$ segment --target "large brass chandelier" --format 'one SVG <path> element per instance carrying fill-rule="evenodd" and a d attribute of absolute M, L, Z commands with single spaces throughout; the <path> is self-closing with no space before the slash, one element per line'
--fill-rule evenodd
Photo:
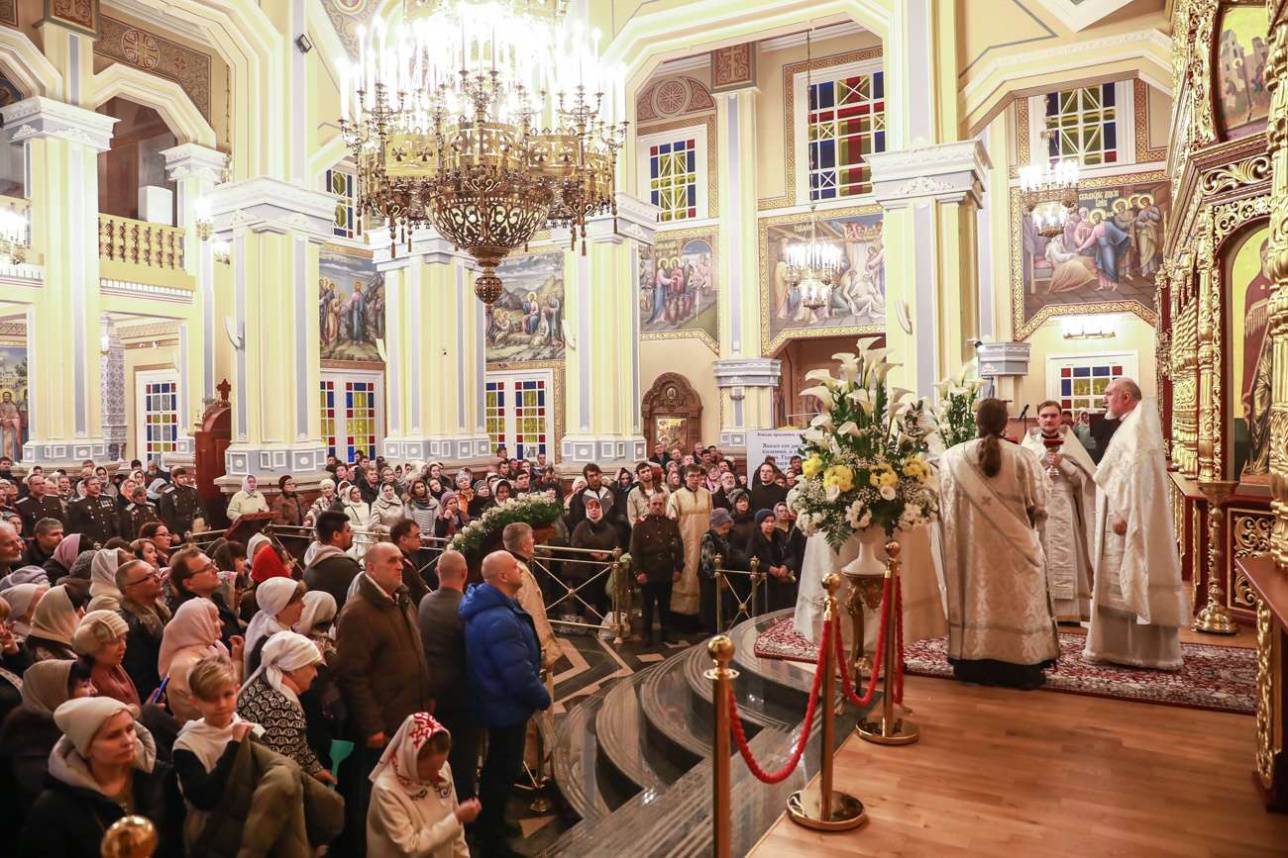
<path fill-rule="evenodd" d="M 784 260 L 787 264 L 784 277 L 788 285 L 797 287 L 802 304 L 809 308 L 817 310 L 829 305 L 833 288 L 838 284 L 844 261 L 844 256 L 841 246 L 833 242 L 827 242 L 818 240 L 816 217 L 813 206 L 811 206 L 810 233 L 808 240 L 797 240 L 788 244 L 784 253 Z"/>
<path fill-rule="evenodd" d="M 370 33 L 360 33 L 361 57 L 342 82 L 341 127 L 359 174 L 359 205 L 372 223 L 384 218 L 394 240 L 428 224 L 478 261 L 475 292 L 484 303 L 494 303 L 502 293 L 496 267 L 508 253 L 524 246 L 545 226 L 568 229 L 574 248 L 580 238 L 584 253 L 587 218 L 616 210 L 614 193 L 617 156 L 625 137 L 621 75 L 598 62 L 598 36 L 566 16 L 566 0 L 422 0 L 405 4 L 403 21 L 391 28 L 376 18 Z"/>

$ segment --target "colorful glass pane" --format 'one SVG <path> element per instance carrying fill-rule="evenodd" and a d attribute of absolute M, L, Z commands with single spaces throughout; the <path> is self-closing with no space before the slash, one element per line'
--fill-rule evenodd
<path fill-rule="evenodd" d="M 877 72 L 870 75 L 857 75 L 810 84 L 806 125 L 808 147 L 810 196 L 813 201 L 870 193 L 872 177 L 864 156 L 885 150 L 883 73 Z"/>

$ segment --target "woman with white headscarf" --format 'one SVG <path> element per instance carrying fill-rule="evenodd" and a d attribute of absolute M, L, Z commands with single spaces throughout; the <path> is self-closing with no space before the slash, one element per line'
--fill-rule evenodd
<path fill-rule="evenodd" d="M 341 494 L 342 508 L 349 519 L 351 527 L 355 532 L 352 544 L 347 553 L 355 559 L 362 560 L 368 547 L 371 543 L 371 539 L 365 532 L 370 515 L 370 505 L 362 499 L 361 489 L 356 485 L 349 485 Z"/>
<path fill-rule="evenodd" d="M 257 612 L 252 618 L 247 629 L 245 651 L 245 675 L 249 676 L 259 668 L 262 650 L 269 638 L 277 632 L 288 630 L 298 621 L 303 611 L 303 599 L 306 593 L 305 585 L 290 578 L 274 577 L 265 580 L 255 589 Z"/>
<path fill-rule="evenodd" d="M 166 695 L 171 712 L 178 721 L 184 722 L 198 718 L 200 714 L 192 700 L 187 674 L 197 662 L 209 655 L 231 655 L 220 639 L 222 629 L 217 608 L 209 599 L 193 598 L 181 604 L 165 628 L 158 659 L 158 670 L 164 681 L 168 680 Z M 241 639 L 235 637 L 231 660 L 240 677 L 242 667 L 242 650 Z"/>
<path fill-rule="evenodd" d="M 394 481 L 387 480 L 381 485 L 378 497 L 370 504 L 370 511 L 366 524 L 369 530 L 382 536 L 387 536 L 391 528 L 399 521 L 408 517 L 405 506 L 398 494 Z"/>
<path fill-rule="evenodd" d="M 74 659 L 76 654 L 73 648 L 72 639 L 81 614 L 74 606 L 65 586 L 61 585 L 52 588 L 40 599 L 32 615 L 31 628 L 26 643 L 33 660 L 40 661 L 51 659 Z"/>
<path fill-rule="evenodd" d="M 98 858 L 103 833 L 127 812 L 146 816 L 157 829 L 160 855 L 181 855 L 175 816 L 167 810 L 173 805 L 168 767 L 156 761 L 156 745 L 148 730 L 136 722 L 127 705 L 111 698 L 92 697 L 66 701 L 54 712 L 54 720 L 63 734 L 50 755 L 48 784 L 35 803 L 20 836 L 16 854 L 22 858 Z"/>
<path fill-rule="evenodd" d="M 327 653 L 334 650 L 334 637 L 332 633 L 332 626 L 338 612 L 336 601 L 330 593 L 320 590 L 305 592 L 303 599 L 303 607 L 300 617 L 292 626 L 293 631 L 311 639 L 318 647 L 320 653 L 325 657 Z"/>
<path fill-rule="evenodd" d="M 252 513 L 269 512 L 269 505 L 263 493 L 258 490 L 255 475 L 246 475 L 243 480 L 241 490 L 232 495 L 227 506 L 226 514 L 229 521 L 234 521 L 238 518 Z"/>
<path fill-rule="evenodd" d="M 317 519 L 322 513 L 334 508 L 338 500 L 336 490 L 336 482 L 330 478 L 324 478 L 319 483 L 320 494 L 313 502 L 307 511 L 304 518 L 304 526 L 311 527 L 315 525 Z"/>
<path fill-rule="evenodd" d="M 11 608 L 10 619 L 13 624 L 14 633 L 20 640 L 24 640 L 30 635 L 32 615 L 40 600 L 49 588 L 47 584 L 29 583 L 22 583 L 0 592 L 0 596 L 8 602 Z"/>
<path fill-rule="evenodd" d="M 323 660 L 313 642 L 302 635 L 288 631 L 280 631 L 271 636 L 263 648 L 261 664 L 245 683 L 238 696 L 237 712 L 242 718 L 262 726 L 265 730 L 260 741 L 267 747 L 292 759 L 307 773 L 326 783 L 334 783 L 334 778 L 325 768 L 307 741 L 308 724 L 299 696 L 308 690 L 317 674 L 317 664 Z"/>
<path fill-rule="evenodd" d="M 88 606 L 89 611 L 101 610 L 116 611 L 120 609 L 121 594 L 116 584 L 116 572 L 120 562 L 120 552 L 116 549 L 103 549 L 96 552 L 91 563 L 90 590 L 91 600 Z"/>
<path fill-rule="evenodd" d="M 73 645 L 77 652 L 91 663 L 91 678 L 100 696 L 106 696 L 136 707 L 140 705 L 140 698 L 134 682 L 122 666 L 129 629 L 128 624 L 116 612 L 107 610 L 95 610 L 88 613 L 81 619 L 73 636 Z"/>
<path fill-rule="evenodd" d="M 468 858 L 469 854 L 463 827 L 478 816 L 480 805 L 476 798 L 458 805 L 448 759 L 452 740 L 447 730 L 428 713 L 418 712 L 407 717 L 385 749 L 370 777 L 372 788 L 366 823 L 368 858 Z"/>

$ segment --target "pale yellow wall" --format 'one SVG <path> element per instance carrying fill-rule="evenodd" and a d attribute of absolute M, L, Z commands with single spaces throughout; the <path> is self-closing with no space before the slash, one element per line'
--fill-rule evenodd
<path fill-rule="evenodd" d="M 1009 385 L 1002 385 L 1002 395 L 1016 403 L 1015 410 L 1027 403 L 1034 405 L 1047 397 L 1047 359 L 1051 357 L 1105 353 L 1134 352 L 1137 356 L 1138 375 L 1136 379 L 1146 397 L 1156 397 L 1155 331 L 1153 327 L 1134 314 L 1116 313 L 1053 318 L 1042 325 L 1029 339 L 1032 346 L 1029 374 L 1008 392 Z M 1116 337 L 1070 340 L 1064 338 L 1066 330 L 1114 330 Z"/>
<path fill-rule="evenodd" d="M 139 370 L 178 369 L 178 347 L 174 341 L 159 346 L 129 347 L 128 340 L 124 355 L 125 363 L 125 388 L 127 435 L 125 459 L 140 458 L 136 441 L 138 433 L 136 387 L 136 375 Z M 192 414 L 180 414 L 180 431 L 185 434 L 190 428 Z M 194 407 L 200 403 L 200 395 L 194 397 L 190 396 L 190 402 L 194 403 Z"/>
<path fill-rule="evenodd" d="M 696 337 L 659 340 L 645 340 L 640 342 L 639 357 L 640 386 L 641 396 L 645 395 L 659 376 L 666 372 L 675 372 L 685 377 L 697 392 L 702 402 L 701 432 L 702 440 L 717 443 L 720 431 L 720 399 L 713 368 L 717 353 Z"/>

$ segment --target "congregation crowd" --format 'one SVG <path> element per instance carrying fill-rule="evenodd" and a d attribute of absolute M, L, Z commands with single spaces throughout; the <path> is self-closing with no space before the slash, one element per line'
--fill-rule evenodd
<path fill-rule="evenodd" d="M 228 502 L 227 518 L 276 525 L 211 534 L 191 470 L 148 464 L 114 472 L 86 461 L 79 472 L 29 470 L 19 479 L 8 459 L 0 459 L 0 783 L 6 796 L 0 815 L 21 856 L 93 856 L 107 827 L 127 813 L 143 814 L 158 827 L 161 856 L 311 855 L 444 856 L 513 854 L 506 804 L 532 750 L 532 717 L 552 704 L 551 670 L 563 655 L 544 608 L 553 582 L 534 577 L 535 537 L 530 525 L 514 521 L 503 529 L 500 548 L 470 562 L 447 544 L 474 518 L 513 497 L 542 493 L 564 505 L 548 544 L 571 546 L 605 562 L 629 551 L 629 572 L 643 594 L 643 638 L 652 643 L 656 619 L 661 638 L 714 629 L 719 569 L 747 570 L 754 560 L 766 579 L 768 608 L 791 606 L 805 543 L 784 500 L 801 467 L 766 461 L 747 478 L 713 446 L 669 450 L 659 444 L 648 461 L 610 476 L 591 464 L 568 486 L 545 460 L 498 459 L 486 468 L 448 471 L 438 463 L 387 464 L 382 460 L 330 461 L 316 498 L 306 498 L 287 475 L 270 498 L 250 475 Z M 610 611 L 602 574 L 571 599 L 598 620 Z M 552 566 L 570 588 L 583 573 Z"/>

